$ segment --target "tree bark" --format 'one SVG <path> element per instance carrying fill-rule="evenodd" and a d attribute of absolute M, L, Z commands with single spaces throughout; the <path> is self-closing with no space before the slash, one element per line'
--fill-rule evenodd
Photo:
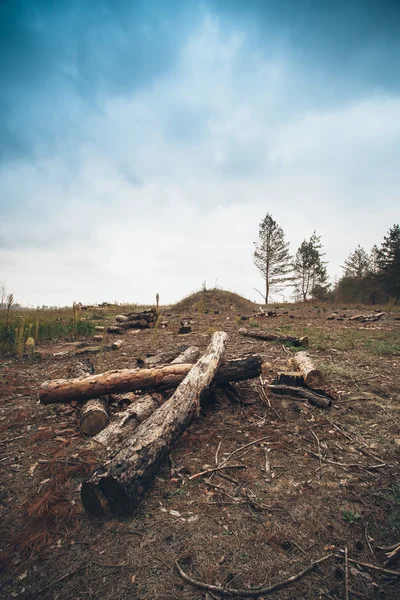
<path fill-rule="evenodd" d="M 316 368 L 313 363 L 308 353 L 304 351 L 301 351 L 293 355 L 293 362 L 299 369 L 303 375 L 305 383 L 311 388 L 318 388 L 322 386 L 323 382 L 323 377 L 321 371 Z"/>
<path fill-rule="evenodd" d="M 132 514 L 173 444 L 187 427 L 199 406 L 200 395 L 211 383 L 220 365 L 226 349 L 227 336 L 225 332 L 215 332 L 207 350 L 181 383 L 171 398 L 153 413 L 135 432 L 115 455 L 102 467 L 95 471 L 91 478 L 82 485 L 81 496 L 85 510 L 91 514 L 105 515 L 104 504 L 100 498 L 106 499 L 112 513 L 118 516 L 127 516 Z"/>
<path fill-rule="evenodd" d="M 109 425 L 97 434 L 93 439 L 107 448 L 115 448 L 122 443 L 124 439 L 128 438 L 139 425 L 153 414 L 156 409 L 164 402 L 164 398 L 160 394 L 146 395 L 139 398 L 125 410 L 115 415 Z"/>
<path fill-rule="evenodd" d="M 171 364 L 191 364 L 195 362 L 200 356 L 200 349 L 195 346 L 190 346 L 173 360 L 172 360 Z"/>
<path fill-rule="evenodd" d="M 267 388 L 269 390 L 275 395 L 279 395 L 291 398 L 302 398 L 306 399 L 311 403 L 320 407 L 324 408 L 328 408 L 332 402 L 331 398 L 327 395 L 326 396 L 313 390 L 310 390 L 300 387 L 281 385 L 268 385 Z"/>
<path fill-rule="evenodd" d="M 138 390 L 151 390 L 158 391 L 176 387 L 186 376 L 192 368 L 192 364 L 176 364 L 150 369 L 143 369 L 111 371 L 81 379 L 66 380 L 64 379 L 45 382 L 41 387 L 39 397 L 41 403 L 46 404 L 68 402 L 72 400 L 86 400 L 110 394 L 115 394 Z M 228 361 L 222 365 L 216 376 L 216 383 L 225 383 L 250 379 L 260 376 L 262 360 L 259 355 L 252 355 L 244 358 Z"/>
<path fill-rule="evenodd" d="M 276 341 L 280 343 L 289 343 L 296 347 L 308 345 L 308 337 L 302 337 L 300 338 L 292 336 L 283 336 L 276 334 L 251 331 L 244 328 L 240 328 L 239 333 L 244 336 L 262 340 L 265 341 Z"/>

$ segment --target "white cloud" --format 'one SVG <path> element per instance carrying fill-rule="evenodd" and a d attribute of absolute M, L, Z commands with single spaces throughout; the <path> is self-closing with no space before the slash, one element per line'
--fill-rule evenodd
<path fill-rule="evenodd" d="M 262 286 L 251 257 L 260 219 L 269 211 L 283 228 L 294 249 L 315 229 L 322 235 L 331 274 L 340 274 L 340 265 L 359 242 L 369 250 L 398 218 L 399 160 L 400 98 L 369 97 L 333 108 L 311 109 L 313 92 L 302 84 L 303 70 L 285 61 L 284 55 L 263 57 L 250 49 L 243 32 L 222 30 L 217 21 L 207 18 L 183 50 L 176 69 L 147 89 L 130 97 L 105 99 L 102 111 L 92 114 L 84 109 L 81 114 L 81 135 L 64 156 L 58 155 L 29 167 L 18 164 L 7 169 L 1 185 L 11 204 L 21 202 L 20 213 L 10 206 L 0 227 L 5 247 L 0 278 L 5 280 L 17 299 L 34 304 L 58 304 L 110 300 L 151 302 L 159 291 L 162 302 L 172 302 L 200 286 L 204 280 L 257 299 L 253 288 Z"/>

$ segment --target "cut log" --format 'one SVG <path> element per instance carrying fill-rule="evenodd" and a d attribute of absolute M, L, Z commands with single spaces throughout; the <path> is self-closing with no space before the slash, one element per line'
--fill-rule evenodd
<path fill-rule="evenodd" d="M 144 359 L 138 358 L 137 362 L 140 367 L 150 368 L 162 365 L 173 364 L 192 364 L 200 357 L 200 350 L 194 346 L 189 347 L 181 346 L 180 349 L 174 351 L 161 353 Z"/>
<path fill-rule="evenodd" d="M 107 427 L 108 421 L 107 405 L 104 399 L 92 399 L 85 403 L 80 412 L 79 425 L 82 432 L 88 435 L 93 436 L 97 434 Z"/>
<path fill-rule="evenodd" d="M 300 351 L 293 355 L 293 363 L 298 367 L 300 371 L 303 375 L 306 385 L 312 388 L 316 388 L 320 387 L 323 383 L 323 377 L 321 371 L 316 368 L 313 363 L 308 353 L 304 351 Z"/>
<path fill-rule="evenodd" d="M 107 328 L 107 332 L 113 334 L 121 334 L 121 328 L 118 326 L 113 325 L 108 327 Z"/>
<path fill-rule="evenodd" d="M 115 415 L 109 425 L 94 437 L 94 440 L 107 448 L 115 448 L 119 445 L 128 437 L 132 434 L 135 429 L 145 420 L 165 401 L 161 394 L 148 394 L 139 398 L 125 410 Z"/>
<path fill-rule="evenodd" d="M 46 382 L 40 387 L 39 398 L 41 403 L 46 404 L 68 402 L 72 400 L 86 400 L 92 398 L 138 390 L 151 390 L 158 391 L 176 387 L 186 377 L 193 365 L 189 364 L 176 364 L 150 369 L 143 369 L 111 371 L 81 379 L 67 380 L 63 379 Z M 240 381 L 257 377 L 261 374 L 262 358 L 258 355 L 252 355 L 245 358 L 232 360 L 222 364 L 216 376 L 216 383 L 223 383 Z"/>
<path fill-rule="evenodd" d="M 262 340 L 265 341 L 275 341 L 281 343 L 289 343 L 296 347 L 308 345 L 308 338 L 306 337 L 282 336 L 282 335 L 263 332 L 250 331 L 244 328 L 240 328 L 239 333 L 244 336 Z"/>
<path fill-rule="evenodd" d="M 124 322 L 128 320 L 128 317 L 125 315 L 117 315 L 115 318 L 116 322 L 120 323 Z"/>
<path fill-rule="evenodd" d="M 116 350 L 120 349 L 123 345 L 123 341 L 121 340 L 117 340 L 113 342 L 110 347 L 112 350 Z"/>
<path fill-rule="evenodd" d="M 190 346 L 172 361 L 171 364 L 191 364 L 195 362 L 199 358 L 200 354 L 200 349 L 195 346 Z"/>
<path fill-rule="evenodd" d="M 79 419 L 79 425 L 81 430 L 88 435 L 94 435 L 98 433 L 108 425 L 108 418 L 106 401 L 102 399 L 90 399 L 85 403 L 80 412 Z M 69 372 L 69 377 L 80 378 L 84 378 L 94 373 L 94 367 L 89 359 L 84 359 L 73 366 Z"/>
<path fill-rule="evenodd" d="M 144 319 L 141 319 L 137 320 L 128 320 L 124 322 L 119 324 L 118 326 L 120 330 L 139 329 L 145 329 L 149 328 L 149 326 L 150 322 Z"/>
<path fill-rule="evenodd" d="M 278 385 L 268 385 L 267 388 L 270 391 L 275 395 L 285 396 L 290 399 L 296 398 L 300 398 L 308 400 L 312 404 L 316 405 L 323 408 L 327 408 L 331 405 L 332 401 L 331 397 L 327 394 L 322 395 L 322 392 L 317 393 L 316 390 L 309 390 L 305 388 L 292 386 Z"/>
<path fill-rule="evenodd" d="M 207 350 L 181 383 L 171 398 L 160 407 L 143 423 L 138 428 L 122 447 L 106 464 L 95 471 L 88 481 L 82 484 L 81 495 L 84 508 L 90 514 L 105 515 L 104 504 L 101 498 L 106 500 L 112 513 L 118 516 L 127 516 L 132 514 L 154 477 L 173 444 L 187 427 L 198 409 L 200 396 L 203 391 L 208 388 L 215 376 L 225 353 L 227 336 L 225 332 L 215 332 Z"/>
<path fill-rule="evenodd" d="M 160 353 L 146 358 L 138 358 L 136 359 L 138 366 L 146 368 L 150 368 L 171 363 L 174 359 L 178 357 L 183 350 L 186 350 L 186 346 L 184 346 L 179 349 L 173 350 L 174 351 Z M 191 361 L 187 361 L 188 365 Z"/>
<path fill-rule="evenodd" d="M 273 382 L 274 385 L 287 385 L 297 387 L 304 387 L 305 383 L 304 382 L 304 378 L 301 372 L 297 371 L 282 371 L 278 372 L 277 376 Z"/>

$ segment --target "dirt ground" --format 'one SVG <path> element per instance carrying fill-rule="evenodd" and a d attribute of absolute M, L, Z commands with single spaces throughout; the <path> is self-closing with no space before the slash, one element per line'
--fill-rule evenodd
<path fill-rule="evenodd" d="M 2 564 L 0 598 L 81 599 L 219 599 L 217 592 L 208 593 L 184 581 L 174 567 L 176 560 L 193 579 L 234 588 L 264 587 L 292 576 L 326 554 L 347 551 L 350 559 L 348 574 L 348 598 L 395 600 L 400 597 L 400 580 L 355 563 L 367 563 L 383 568 L 386 558 L 380 547 L 400 542 L 400 402 L 400 321 L 395 311 L 370 324 L 349 321 L 348 317 L 371 308 L 312 305 L 279 305 L 276 317 L 254 318 L 251 303 L 236 304 L 216 294 L 206 296 L 199 314 L 195 312 L 198 298 L 163 311 L 167 328 L 122 335 L 124 346 L 116 352 L 103 352 L 90 358 L 98 371 L 136 366 L 136 358 L 186 345 L 197 345 L 204 351 L 215 329 L 228 332 L 228 358 L 259 352 L 264 359 L 263 380 L 271 384 L 277 371 L 284 367 L 293 350 L 282 345 L 245 338 L 238 333 L 239 327 L 309 336 L 309 353 L 324 374 L 327 388 L 337 398 L 329 410 L 298 401 L 264 395 L 260 379 L 240 383 L 241 404 L 208 405 L 177 443 L 134 518 L 120 521 L 86 517 L 80 503 L 80 482 L 92 471 L 98 457 L 96 445 L 78 431 L 76 406 L 39 406 L 37 396 L 39 385 L 47 379 L 65 377 L 78 359 L 70 356 L 48 357 L 41 360 L 3 360 L 0 369 L 0 467 L 0 548 Z M 277 599 L 346 599 L 344 561 L 332 558 L 300 580 L 267 597 Z M 247 467 L 189 480 L 189 476 L 216 464 L 237 448 L 261 438 L 259 442 L 239 451 L 234 459 Z M 191 319 L 193 332 L 187 335 L 176 334 L 183 318 Z M 400 565 L 394 563 L 386 568 L 400 571 Z M 251 317 L 242 323 L 238 315 Z"/>

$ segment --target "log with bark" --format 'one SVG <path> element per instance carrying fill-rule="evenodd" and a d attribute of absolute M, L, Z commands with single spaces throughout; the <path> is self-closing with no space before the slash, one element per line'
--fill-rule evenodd
<path fill-rule="evenodd" d="M 328 408 L 332 402 L 332 397 L 321 390 L 310 390 L 302 387 L 282 385 L 268 385 L 267 389 L 275 395 L 283 396 L 289 399 L 297 398 L 306 399 L 311 403 L 322 408 Z"/>
<path fill-rule="evenodd" d="M 107 426 L 108 422 L 107 404 L 105 400 L 101 398 L 95 398 L 87 401 L 81 409 L 79 416 L 79 426 L 83 433 L 92 436 L 96 435 Z M 69 373 L 70 377 L 77 378 L 84 378 L 94 373 L 94 367 L 90 360 L 86 359 L 78 362 L 72 368 Z"/>
<path fill-rule="evenodd" d="M 108 448 L 114 448 L 133 432 L 138 426 L 142 422 L 148 418 L 165 400 L 161 394 L 148 394 L 139 398 L 135 397 L 131 391 L 133 403 L 125 410 L 115 415 L 110 424 L 93 439 Z M 177 364 L 184 364 L 193 363 L 200 357 L 200 350 L 193 346 L 188 348 L 176 357 L 174 363 Z M 230 397 L 227 392 L 224 398 L 228 397 L 233 401 L 233 393 L 230 384 L 225 384 L 224 389 L 216 388 L 214 399 L 221 402 L 226 386 L 231 393 Z M 167 353 L 163 353 L 150 358 L 164 360 L 167 358 Z M 110 395 L 109 398 L 117 398 L 119 402 L 129 395 Z"/>
<path fill-rule="evenodd" d="M 225 332 L 215 332 L 209 346 L 204 354 L 186 376 L 170 399 L 161 406 L 143 423 L 136 429 L 131 437 L 123 444 L 122 448 L 101 467 L 82 485 L 81 496 L 84 508 L 90 514 L 105 515 L 107 505 L 112 514 L 119 516 L 127 516 L 132 514 L 154 477 L 173 444 L 188 426 L 194 415 L 198 411 L 200 395 L 212 382 L 220 366 L 225 352 L 227 336 Z"/>
<path fill-rule="evenodd" d="M 123 442 L 123 440 L 130 436 L 136 428 L 152 414 L 164 401 L 162 394 L 147 394 L 135 400 L 126 410 L 115 415 L 109 425 L 97 434 L 93 439 L 107 448 L 115 448 Z"/>
<path fill-rule="evenodd" d="M 298 368 L 302 374 L 304 378 L 305 384 L 311 388 L 318 388 L 322 386 L 323 382 L 323 377 L 321 371 L 315 367 L 313 362 L 308 353 L 304 351 L 300 351 L 293 355 L 293 362 Z"/>
<path fill-rule="evenodd" d="M 39 394 L 39 399 L 42 404 L 60 403 L 75 400 L 81 401 L 106 395 L 138 390 L 151 390 L 158 391 L 176 387 L 186 376 L 192 368 L 191 364 L 173 364 L 149 369 L 127 369 L 107 372 L 82 379 L 67 380 L 63 379 L 46 382 L 42 385 Z M 216 376 L 215 383 L 223 383 L 240 381 L 260 376 L 262 360 L 259 355 L 252 355 L 247 357 L 228 361 L 222 364 Z"/>
<path fill-rule="evenodd" d="M 308 346 L 308 338 L 306 337 L 284 336 L 277 334 L 263 332 L 251 331 L 244 328 L 240 328 L 239 333 L 244 336 L 265 341 L 275 341 L 281 343 L 289 343 L 295 347 L 304 346 Z"/>
<path fill-rule="evenodd" d="M 108 419 L 107 405 L 106 401 L 101 398 L 89 400 L 85 403 L 80 412 L 79 421 L 79 425 L 82 432 L 93 437 L 107 427 L 109 418 Z"/>

